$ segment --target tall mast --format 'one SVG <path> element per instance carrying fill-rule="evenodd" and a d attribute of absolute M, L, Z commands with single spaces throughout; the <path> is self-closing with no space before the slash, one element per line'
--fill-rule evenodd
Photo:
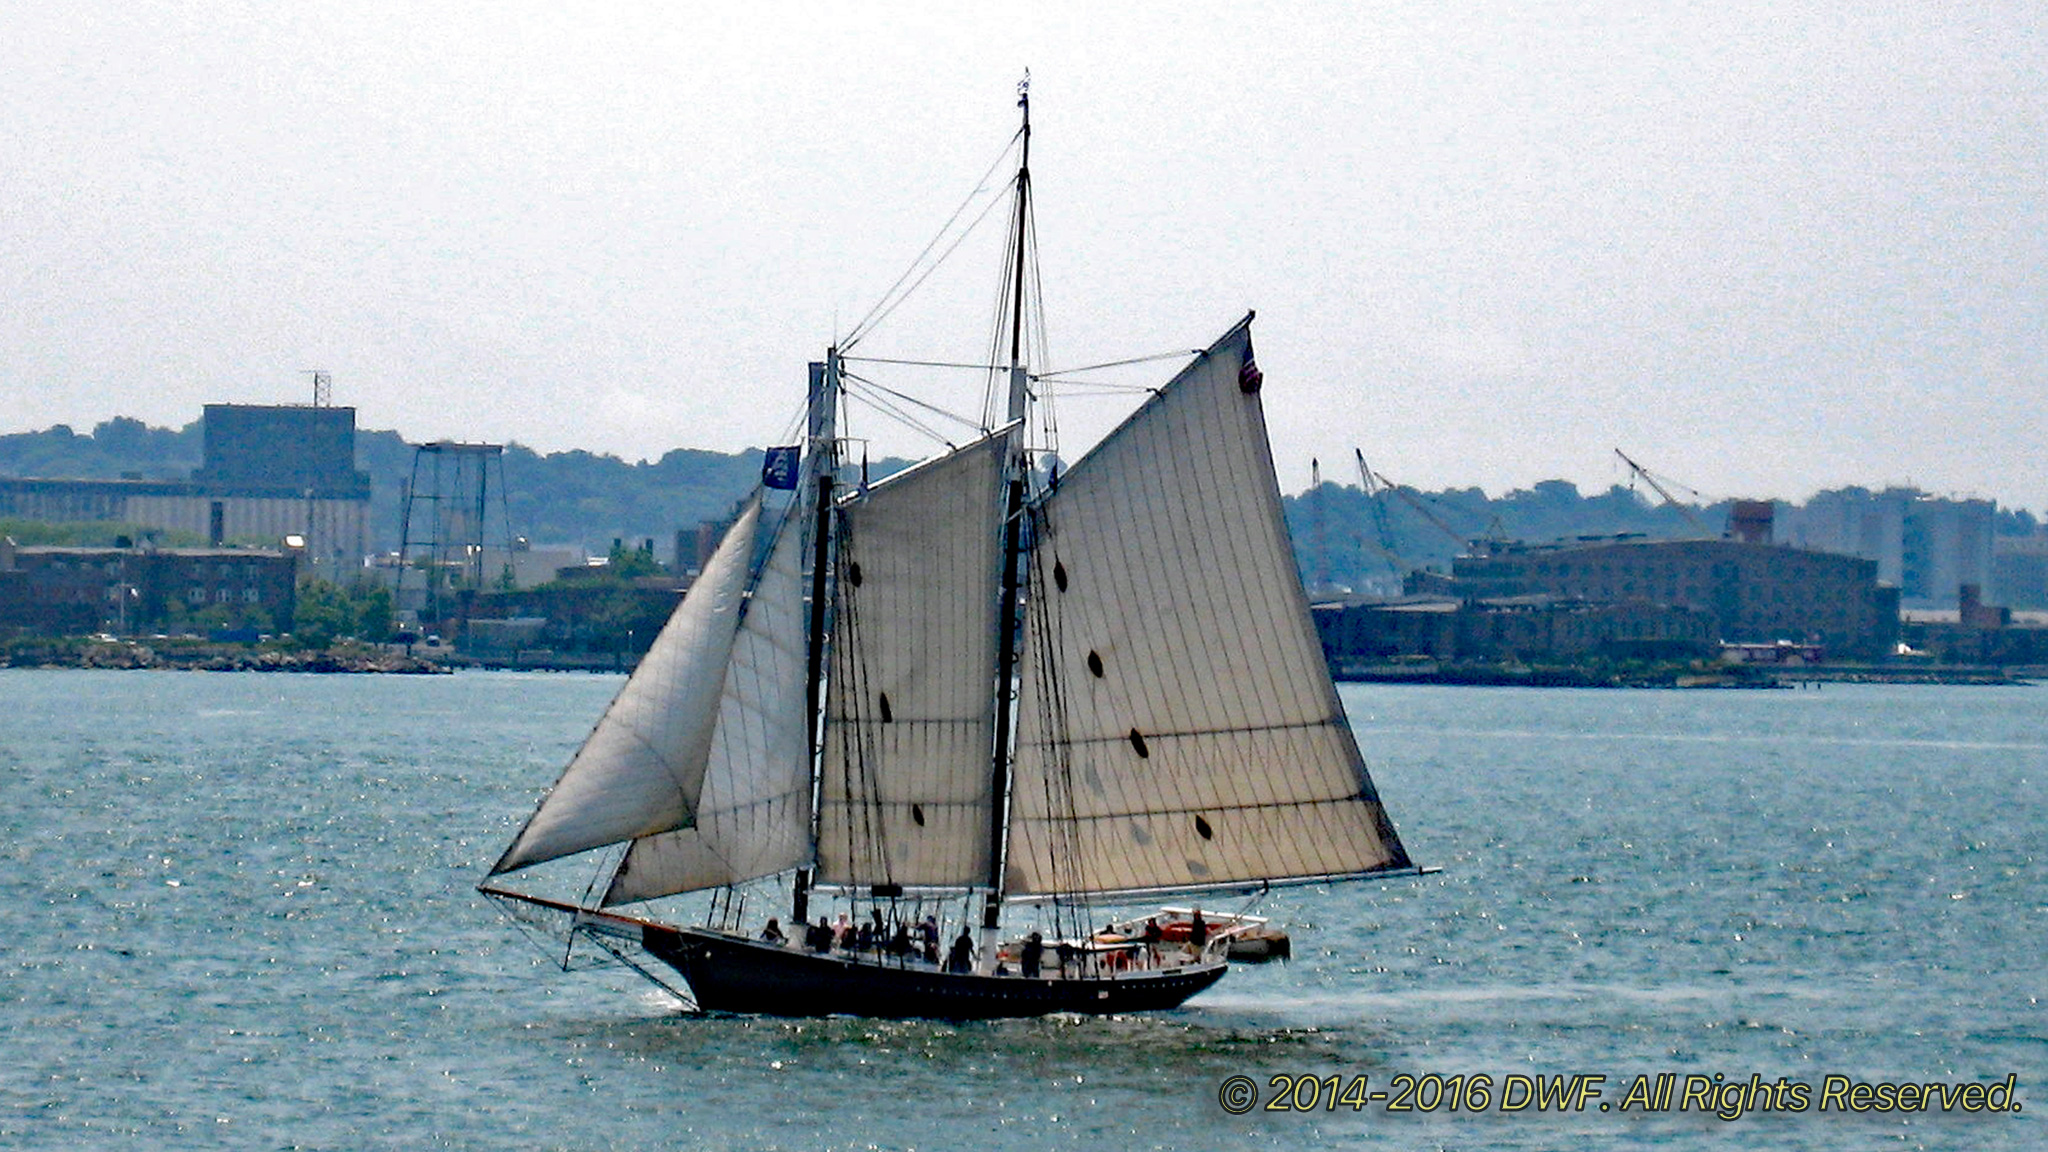
<path fill-rule="evenodd" d="M 1011 339 L 1009 363 L 1013 373 L 1021 366 L 1021 340 L 1023 325 L 1025 274 L 1025 249 L 1029 203 L 1029 152 L 1031 132 L 1029 117 L 1028 94 L 1029 73 L 1019 84 L 1019 104 L 1022 114 L 1020 166 L 1016 179 L 1016 225 L 1012 287 Z M 1016 420 L 1023 416 L 1021 396 L 1013 390 L 1010 399 L 1009 419 Z"/>
<path fill-rule="evenodd" d="M 1021 525 L 1024 497 L 1023 425 L 1015 425 L 1008 463 L 1009 478 L 1003 525 L 1001 599 L 997 637 L 998 649 L 989 836 L 989 871 L 982 926 L 986 934 L 999 928 L 1005 863 L 1003 853 L 1007 814 L 1005 802 L 1010 764 L 1021 562 Z M 1019 105 L 1023 117 L 1020 163 L 1016 181 L 1016 231 L 1013 241 L 1012 295 L 1008 419 L 1015 424 L 1025 418 L 1027 402 L 1026 371 L 1022 359 L 1026 249 L 1029 203 L 1029 134 L 1028 73 L 1019 86 Z"/>
<path fill-rule="evenodd" d="M 821 701 L 824 673 L 825 631 L 828 606 L 827 583 L 830 560 L 830 525 L 836 469 L 836 419 L 840 365 L 837 347 L 829 349 L 826 362 L 809 364 L 807 451 L 812 464 L 813 492 L 808 494 L 815 502 L 810 533 L 812 570 L 807 643 L 806 720 L 812 783 L 810 840 L 815 849 L 818 831 L 818 766 L 822 745 Z M 812 879 L 811 868 L 798 868 L 793 881 L 792 923 L 808 923 L 808 897 Z"/>

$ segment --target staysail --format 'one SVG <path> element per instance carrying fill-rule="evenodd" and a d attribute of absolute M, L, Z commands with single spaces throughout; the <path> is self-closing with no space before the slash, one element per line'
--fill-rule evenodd
<path fill-rule="evenodd" d="M 494 875 L 564 856 L 686 826 L 693 820 L 710 753 L 728 664 L 738 632 L 761 513 L 758 497 L 747 505 L 634 672 L 551 791 L 491 871 Z"/>
<path fill-rule="evenodd" d="M 783 522 L 749 599 L 731 652 L 692 826 L 637 839 L 616 871 L 602 903 L 612 905 L 747 881 L 808 863 L 811 857 L 810 830 L 811 772 L 806 734 L 805 629 L 802 592 L 804 539 L 794 514 Z"/>
<path fill-rule="evenodd" d="M 1382 809 L 1324 664 L 1291 555 L 1267 439 L 1246 318 L 1064 475 L 1036 508 L 1011 795 L 1006 887 L 1010 896 L 1209 888 L 1355 875 L 1410 866 L 1406 854 Z"/>
<path fill-rule="evenodd" d="M 991 797 L 990 758 L 996 705 L 994 687 L 1001 478 L 1012 427 L 896 476 L 840 509 L 832 646 L 819 793 L 818 880 L 841 885 L 965 886 L 986 881 Z"/>

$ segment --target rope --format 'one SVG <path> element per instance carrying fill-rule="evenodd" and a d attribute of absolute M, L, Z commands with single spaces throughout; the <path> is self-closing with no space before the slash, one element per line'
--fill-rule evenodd
<path fill-rule="evenodd" d="M 865 388 L 872 389 L 894 400 L 951 420 L 982 434 L 988 432 L 990 427 L 975 424 L 972 420 L 869 379 L 849 374 L 845 378 L 854 381 Z M 936 433 L 884 402 L 868 396 L 861 396 L 862 399 L 919 431 L 938 437 Z M 948 450 L 957 446 L 947 442 Z"/>
<path fill-rule="evenodd" d="M 922 284 L 983 221 L 1001 199 L 995 197 L 933 262 L 920 274 L 917 270 L 977 197 L 988 194 L 987 179 L 1007 158 L 1024 136 L 1021 127 L 976 183 L 974 190 L 968 194 L 945 223 L 871 310 L 839 344 L 842 351 L 850 350 Z M 917 278 L 906 287 L 914 273 Z"/>

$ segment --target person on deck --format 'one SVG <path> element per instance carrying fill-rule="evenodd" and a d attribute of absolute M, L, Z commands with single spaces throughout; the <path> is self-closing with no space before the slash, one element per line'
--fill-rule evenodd
<path fill-rule="evenodd" d="M 1023 945 L 1021 957 L 1022 975 L 1027 978 L 1035 978 L 1039 976 L 1044 946 L 1041 932 L 1033 931 Z"/>
<path fill-rule="evenodd" d="M 946 969 L 949 973 L 966 973 L 972 970 L 974 943 L 969 931 L 964 926 L 959 936 L 952 942 L 948 955 Z"/>
<path fill-rule="evenodd" d="M 1200 909 L 1197 907 L 1193 909 L 1189 935 L 1190 942 L 1199 957 L 1204 949 L 1209 936 L 1209 929 Z"/>
<path fill-rule="evenodd" d="M 760 935 L 760 940 L 779 945 L 787 941 L 776 917 L 770 917 Z"/>

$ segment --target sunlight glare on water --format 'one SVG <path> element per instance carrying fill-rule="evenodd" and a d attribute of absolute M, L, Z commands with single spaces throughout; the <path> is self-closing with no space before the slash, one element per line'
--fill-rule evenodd
<path fill-rule="evenodd" d="M 6 781 L 0 896 L 7 932 L 0 1146 L 947 1148 L 1250 1146 L 2036 1148 L 2048 1142 L 2038 1098 L 2048 1061 L 2038 949 L 2048 930 L 2040 845 L 2048 841 L 2048 695 L 2036 689 L 1842 686 L 1815 692 L 1627 692 L 1347 686 L 1343 695 L 1391 814 L 1430 877 L 1271 893 L 1253 908 L 1290 926 L 1293 962 L 1243 967 L 1183 1010 L 1154 1017 L 981 1023 L 694 1018 L 629 971 L 562 972 L 472 889 L 618 687 L 615 677 L 483 674 L 428 678 L 0 670 Z M 2021 1114 L 1673 1114 L 1332 1111 L 1225 1113 L 1218 1086 L 1243 1075 L 1269 1100 L 1274 1077 L 1359 1078 L 1602 1074 L 1610 1102 L 1639 1074 L 1992 1083 L 2017 1075 Z"/>

